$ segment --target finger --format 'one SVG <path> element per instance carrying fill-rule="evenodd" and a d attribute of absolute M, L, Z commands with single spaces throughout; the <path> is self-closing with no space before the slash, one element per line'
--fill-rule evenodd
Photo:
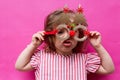
<path fill-rule="evenodd" d="M 95 31 L 91 31 L 90 34 L 90 36 L 94 36 L 95 35 Z"/>
<path fill-rule="evenodd" d="M 37 36 L 41 42 L 42 39 L 43 41 L 44 39 L 42 34 L 37 34 Z"/>
<path fill-rule="evenodd" d="M 39 35 L 39 37 L 43 42 L 44 39 L 42 35 Z"/>
<path fill-rule="evenodd" d="M 39 41 L 44 40 L 42 36 L 39 34 L 37 33 L 33 35 L 33 39 L 34 38 L 37 40 L 41 40 Z"/>
<path fill-rule="evenodd" d="M 91 36 L 97 35 L 96 36 L 100 35 L 101 34 L 97 31 L 91 31 Z"/>
<path fill-rule="evenodd" d="M 45 31 L 41 31 L 37 32 L 37 33 L 43 36 L 45 35 L 45 33 L 44 35 Z"/>
<path fill-rule="evenodd" d="M 96 35 L 99 36 L 100 34 L 101 33 L 97 32 Z"/>
<path fill-rule="evenodd" d="M 37 34 L 35 34 L 31 37 L 34 38 L 32 39 L 39 40 L 39 36 L 38 38 Z"/>

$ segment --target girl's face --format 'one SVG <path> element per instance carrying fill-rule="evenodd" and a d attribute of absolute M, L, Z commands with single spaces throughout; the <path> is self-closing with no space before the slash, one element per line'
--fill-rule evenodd
<path fill-rule="evenodd" d="M 56 50 L 57 53 L 60 54 L 65 54 L 63 55 L 71 54 L 73 49 L 74 48 L 75 48 L 78 42 L 77 40 L 76 40 L 72 37 L 70 37 L 64 40 L 63 38 L 63 40 L 58 37 L 55 37 L 55 42 L 54 42 Z M 58 35 L 62 37 L 66 36 L 67 34 L 67 32 L 63 29 L 59 31 L 58 30 Z M 78 30 L 76 33 L 76 36 L 80 35 L 79 34 Z"/>

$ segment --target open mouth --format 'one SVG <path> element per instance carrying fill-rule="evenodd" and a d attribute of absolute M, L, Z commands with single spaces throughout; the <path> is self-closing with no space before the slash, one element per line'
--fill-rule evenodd
<path fill-rule="evenodd" d="M 72 43 L 70 40 L 65 40 L 63 43 L 64 46 L 69 47 L 73 44 Z"/>

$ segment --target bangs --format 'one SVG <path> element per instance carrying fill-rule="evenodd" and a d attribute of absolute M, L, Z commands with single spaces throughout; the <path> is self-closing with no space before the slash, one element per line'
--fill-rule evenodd
<path fill-rule="evenodd" d="M 52 25 L 55 26 L 57 26 L 61 24 L 65 24 L 69 25 L 73 23 L 76 25 L 80 24 L 86 26 L 88 26 L 86 22 L 86 19 L 85 19 L 83 14 L 75 13 L 61 13 L 61 15 L 57 16 L 56 15 L 56 19 L 55 17 L 53 21 L 52 20 Z M 73 19 L 73 22 L 70 20 Z"/>
<path fill-rule="evenodd" d="M 58 16 L 55 16 L 57 17 L 53 20 L 52 24 L 53 22 L 53 26 L 57 26 L 61 24 L 71 24 L 71 22 L 70 18 L 72 18 L 72 15 L 75 15 L 71 13 L 62 13 Z"/>
<path fill-rule="evenodd" d="M 88 23 L 87 25 L 86 20 L 83 14 L 76 13 L 74 18 L 74 22 L 73 23 L 77 25 L 80 24 L 86 26 L 88 26 Z"/>

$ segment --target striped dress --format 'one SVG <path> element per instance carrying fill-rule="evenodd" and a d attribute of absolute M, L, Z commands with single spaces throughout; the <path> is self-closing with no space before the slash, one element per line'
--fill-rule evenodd
<path fill-rule="evenodd" d="M 100 58 L 95 54 L 89 53 L 85 54 L 83 53 L 73 54 L 69 56 L 66 56 L 57 54 L 47 53 L 43 50 L 42 50 L 40 51 L 39 51 L 33 55 L 30 62 L 33 68 L 34 66 L 35 70 L 36 68 L 35 73 L 36 80 L 87 80 L 87 72 L 91 72 L 93 73 L 99 68 L 100 62 Z"/>

